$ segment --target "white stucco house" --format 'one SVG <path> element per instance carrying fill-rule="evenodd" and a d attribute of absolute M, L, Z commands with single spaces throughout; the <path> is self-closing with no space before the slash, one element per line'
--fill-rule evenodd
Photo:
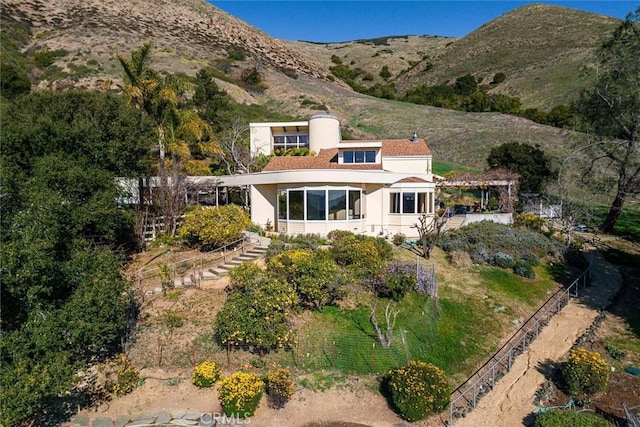
<path fill-rule="evenodd" d="M 251 220 L 263 226 L 270 224 L 274 231 L 290 235 L 313 233 L 325 235 L 330 231 L 336 229 L 377 236 L 390 236 L 400 232 L 409 237 L 418 236 L 414 227 L 420 214 L 433 215 L 435 208 L 435 185 L 432 172 L 432 155 L 425 141 L 415 135 L 411 138 L 388 140 L 342 140 L 338 118 L 327 114 L 318 114 L 305 121 L 250 124 L 250 141 L 252 154 L 271 154 L 280 149 L 307 147 L 313 156 L 275 156 L 261 172 L 217 177 L 217 185 L 249 188 Z"/>

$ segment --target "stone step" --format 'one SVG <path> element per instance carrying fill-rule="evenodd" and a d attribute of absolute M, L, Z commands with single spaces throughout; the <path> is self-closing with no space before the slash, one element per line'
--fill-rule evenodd
<path fill-rule="evenodd" d="M 209 271 L 219 277 L 227 275 L 229 273 L 229 269 L 220 268 L 223 266 L 219 266 L 219 267 L 210 268 Z"/>
<path fill-rule="evenodd" d="M 262 247 L 258 246 L 246 251 L 247 254 L 253 254 L 262 255 L 266 254 L 266 253 L 268 249 L 267 247 Z"/>
<path fill-rule="evenodd" d="M 237 257 L 236 257 L 231 261 L 236 261 L 249 262 L 254 260 L 258 258 L 258 256 L 257 255 L 245 254 L 246 255 L 241 255 Z"/>
<path fill-rule="evenodd" d="M 209 269 L 210 270 L 201 270 L 200 272 L 200 276 L 202 280 L 212 280 L 218 278 L 219 276 L 214 272 Z"/>

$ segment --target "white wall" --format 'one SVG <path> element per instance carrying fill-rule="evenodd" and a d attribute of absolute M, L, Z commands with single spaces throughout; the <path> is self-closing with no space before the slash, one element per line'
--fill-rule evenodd
<path fill-rule="evenodd" d="M 256 185 L 251 187 L 251 221 L 264 227 L 268 220 L 271 225 L 275 226 L 276 222 L 277 193 L 276 189 L 277 185 Z"/>
<path fill-rule="evenodd" d="M 383 157 L 382 162 L 383 168 L 386 170 L 397 172 L 423 174 L 428 173 L 429 175 L 426 180 L 430 181 L 433 179 L 431 173 L 431 158 L 422 157 L 418 158 L 414 157 Z"/>
<path fill-rule="evenodd" d="M 250 126 L 250 145 L 251 155 L 254 156 L 261 154 L 270 155 L 272 148 L 272 137 L 271 128 L 268 126 Z"/>

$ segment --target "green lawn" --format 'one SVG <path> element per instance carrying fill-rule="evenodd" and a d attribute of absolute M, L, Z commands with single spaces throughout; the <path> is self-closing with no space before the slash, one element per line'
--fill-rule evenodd
<path fill-rule="evenodd" d="M 332 369 L 358 374 L 381 373 L 404 364 L 409 360 L 416 359 L 433 363 L 449 374 L 457 374 L 466 368 L 471 369 L 473 363 L 486 355 L 487 347 L 492 345 L 489 332 L 496 327 L 496 317 L 489 307 L 469 298 L 458 301 L 447 298 L 440 298 L 437 309 L 432 298 L 411 292 L 401 302 L 391 304 L 399 311 L 390 348 L 382 348 L 371 323 L 369 306 L 361 304 L 353 308 L 326 307 L 320 312 L 313 313 L 313 317 L 297 333 L 298 348 L 294 350 L 296 366 L 305 370 Z M 378 323 L 383 329 L 386 324 L 384 314 L 388 300 L 379 300 L 376 306 Z"/>

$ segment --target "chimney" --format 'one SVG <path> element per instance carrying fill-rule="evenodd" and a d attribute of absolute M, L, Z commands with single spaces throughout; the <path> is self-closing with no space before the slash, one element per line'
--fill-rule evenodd
<path fill-rule="evenodd" d="M 417 142 L 419 138 L 418 137 L 417 130 L 416 130 L 413 135 L 411 139 L 413 143 L 414 142 Z"/>

